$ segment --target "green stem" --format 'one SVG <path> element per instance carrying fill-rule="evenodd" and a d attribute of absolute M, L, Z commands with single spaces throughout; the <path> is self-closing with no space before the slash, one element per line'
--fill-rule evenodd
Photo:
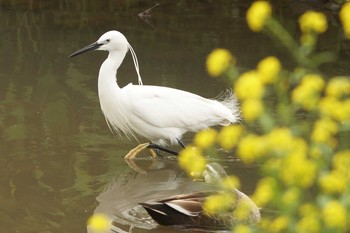
<path fill-rule="evenodd" d="M 279 22 L 272 18 L 271 18 L 266 21 L 266 28 L 272 33 L 274 38 L 276 38 L 280 41 L 282 45 L 286 47 L 289 52 L 296 61 L 298 64 L 314 69 L 316 68 L 312 61 L 301 53 L 298 45 L 294 39 L 290 34 Z"/>

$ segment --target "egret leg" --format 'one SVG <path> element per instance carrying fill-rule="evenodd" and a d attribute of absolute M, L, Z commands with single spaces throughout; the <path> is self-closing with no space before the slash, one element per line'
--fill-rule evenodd
<path fill-rule="evenodd" d="M 182 148 L 185 148 L 186 146 L 184 142 L 178 138 L 176 138 L 178 142 Z"/>
<path fill-rule="evenodd" d="M 147 147 L 147 148 L 154 149 L 158 149 L 158 150 L 166 152 L 173 155 L 178 155 L 178 152 L 177 152 L 173 150 L 168 149 L 156 144 L 150 143 L 149 144 Z"/>

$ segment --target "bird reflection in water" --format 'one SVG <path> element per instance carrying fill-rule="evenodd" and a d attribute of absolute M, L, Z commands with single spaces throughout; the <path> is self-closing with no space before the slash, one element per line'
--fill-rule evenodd
<path fill-rule="evenodd" d="M 232 226 L 240 224 L 251 224 L 260 221 L 261 217 L 259 209 L 249 197 L 234 187 L 230 192 L 230 194 L 235 200 L 229 211 L 222 213 L 207 213 L 204 209 L 203 205 L 207 198 L 210 196 L 218 194 L 218 191 L 193 192 L 191 193 L 181 194 L 143 203 L 140 203 L 158 224 L 163 225 L 179 226 L 185 228 L 212 229 L 216 230 L 223 229 L 230 229 Z M 204 180 L 210 184 L 219 184 L 222 177 L 223 178 L 228 177 L 222 166 L 217 163 L 213 162 L 206 165 L 206 169 L 203 173 Z M 246 216 L 235 217 L 233 212 L 239 208 L 244 208 L 247 212 Z"/>
<path fill-rule="evenodd" d="M 150 230 L 154 233 L 161 232 L 179 232 L 178 228 L 193 229 L 204 231 L 214 231 L 226 229 L 229 230 L 232 225 L 232 219 L 216 220 L 212 218 L 205 216 L 201 205 L 203 200 L 209 195 L 213 194 L 219 188 L 211 183 L 226 174 L 225 170 L 217 163 L 209 163 L 203 175 L 206 182 L 193 181 L 179 168 L 176 160 L 137 160 L 139 167 L 146 172 L 142 173 L 133 172 L 116 177 L 114 181 L 109 184 L 107 189 L 97 197 L 99 204 L 94 213 L 102 213 L 111 218 L 110 232 L 127 232 L 131 231 L 136 232 L 141 229 Z M 259 210 L 253 202 L 243 193 L 235 189 L 232 194 L 237 196 L 237 202 L 244 201 L 250 202 L 251 209 L 248 223 L 254 223 L 260 220 L 260 214 Z M 187 197 L 196 198 L 191 200 L 197 208 L 197 214 L 186 209 Z M 154 211 L 161 213 L 162 221 L 154 215 Z M 174 207 L 173 203 L 185 203 L 185 206 Z M 173 227 L 165 227 L 158 224 L 175 226 Z M 180 212 L 181 208 L 184 208 L 185 214 Z M 196 214 L 201 217 L 196 219 Z M 157 209 L 160 205 L 163 209 Z M 167 213 L 169 210 L 171 214 Z"/>
<path fill-rule="evenodd" d="M 111 232 L 128 232 L 130 225 L 134 227 L 134 233 L 137 228 L 146 229 L 152 229 L 152 232 L 165 232 L 157 227 L 158 225 L 139 204 L 148 200 L 157 199 L 181 193 L 188 193 L 207 190 L 212 190 L 212 186 L 202 182 L 193 182 L 184 171 L 180 170 L 176 160 L 162 159 L 152 160 L 138 160 L 136 165 L 145 172 L 141 173 L 133 171 L 118 176 L 107 186 L 106 190 L 97 197 L 99 204 L 93 213 L 102 213 L 109 217 L 112 221 L 111 228 Z M 88 233 L 93 233 L 88 227 Z M 171 233 L 171 230 L 166 231 Z"/>

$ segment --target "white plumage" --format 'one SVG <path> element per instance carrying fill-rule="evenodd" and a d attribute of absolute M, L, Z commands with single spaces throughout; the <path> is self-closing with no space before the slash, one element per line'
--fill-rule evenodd
<path fill-rule="evenodd" d="M 228 125 L 239 121 L 239 110 L 237 102 L 231 91 L 227 92 L 222 100 L 207 99 L 192 93 L 172 88 L 158 86 L 142 85 L 142 81 L 139 72 L 137 58 L 132 48 L 123 34 L 117 31 L 109 31 L 101 36 L 96 42 L 73 53 L 70 57 L 75 56 L 87 51 L 94 50 L 105 50 L 109 51 L 108 57 L 101 66 L 98 79 L 98 89 L 101 108 L 111 129 L 120 133 L 121 132 L 130 137 L 134 137 L 141 136 L 156 144 L 165 145 L 169 142 L 172 144 L 176 144 L 183 134 L 189 131 L 194 132 L 215 125 Z M 118 85 L 116 78 L 117 71 L 129 49 L 132 53 L 136 70 L 138 75 L 139 85 L 129 84 L 121 89 Z"/>

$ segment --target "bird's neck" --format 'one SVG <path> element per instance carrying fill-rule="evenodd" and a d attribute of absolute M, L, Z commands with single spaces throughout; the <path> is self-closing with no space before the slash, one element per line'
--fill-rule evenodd
<path fill-rule="evenodd" d="M 117 76 L 116 76 L 118 68 L 119 68 L 126 54 L 126 52 L 122 51 L 114 51 L 110 52 L 107 58 L 103 63 L 100 68 L 99 75 L 99 86 L 103 84 L 104 85 L 110 85 L 115 84 L 118 88 L 118 86 L 116 82 L 117 80 Z"/>

